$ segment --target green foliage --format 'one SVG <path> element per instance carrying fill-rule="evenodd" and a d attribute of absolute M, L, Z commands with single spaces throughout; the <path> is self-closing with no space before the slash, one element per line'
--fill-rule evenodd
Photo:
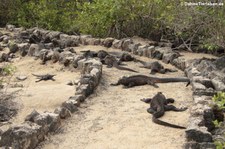
<path fill-rule="evenodd" d="M 17 10 L 16 8 L 20 5 L 17 2 L 17 0 L 0 0 L 0 26 L 2 26 L 6 24 L 12 20 L 14 20 L 16 17 Z"/>
<path fill-rule="evenodd" d="M 218 128 L 221 127 L 222 123 L 222 122 L 217 121 L 219 120 L 214 120 L 213 123 L 217 129 Z"/>
<path fill-rule="evenodd" d="M 9 76 L 10 74 L 10 76 L 14 74 L 16 70 L 16 67 L 11 64 L 9 64 L 5 65 L 2 69 L 2 72 L 1 73 L 5 76 Z"/>
<path fill-rule="evenodd" d="M 36 26 L 52 30 L 64 31 L 68 31 L 72 29 L 74 26 L 75 22 L 74 22 L 77 10 L 77 5 L 84 2 L 77 0 L 70 1 L 60 0 L 38 0 L 40 1 L 34 0 L 30 0 L 26 2 L 22 0 L 16 0 L 18 4 L 19 7 L 16 9 L 17 13 L 15 16 L 16 18 L 10 21 L 11 23 L 19 25 L 19 26 L 30 27 Z"/>
<path fill-rule="evenodd" d="M 16 71 L 16 67 L 11 64 L 6 64 L 8 65 L 3 66 L 0 71 L 0 89 L 2 85 L 6 80 L 6 76 L 12 76 Z"/>
<path fill-rule="evenodd" d="M 225 7 L 219 6 L 212 7 L 202 6 L 196 6 L 192 7 L 184 5 L 185 0 L 176 1 L 176 0 L 169 1 L 157 0 L 25 0 L 1 0 L 0 7 L 0 25 L 9 22 L 20 26 L 31 27 L 36 26 L 52 30 L 57 30 L 66 32 L 73 31 L 89 34 L 100 37 L 112 36 L 117 38 L 130 37 L 134 35 L 159 40 L 163 38 L 171 40 L 182 39 L 187 45 L 202 45 L 206 48 L 212 50 L 216 49 L 218 46 L 225 47 L 225 22 L 224 18 L 225 14 Z"/>
<path fill-rule="evenodd" d="M 220 110 L 221 110 L 225 109 L 225 92 L 219 92 L 215 95 L 214 95 L 212 99 L 213 101 L 219 109 Z M 216 149 L 224 149 L 225 147 L 225 142 L 223 141 L 215 141 L 214 144 L 216 145 Z M 218 128 L 222 126 L 223 122 L 218 122 L 220 121 L 217 120 L 213 121 L 213 122 L 215 126 L 216 127 Z"/>
<path fill-rule="evenodd" d="M 225 109 L 225 92 L 219 92 L 215 95 L 214 95 L 212 99 L 214 103 L 218 106 L 219 110 L 221 110 Z"/>
<path fill-rule="evenodd" d="M 149 32 L 154 32 L 154 30 L 159 30 L 162 24 L 158 21 L 163 18 L 168 18 L 169 22 L 173 20 L 173 15 L 166 16 L 169 10 L 173 9 L 172 5 L 166 5 L 171 3 L 168 3 L 157 0 L 141 0 L 143 1 L 137 0 L 95 0 L 95 3 L 84 3 L 80 8 L 81 11 L 78 12 L 78 16 L 77 20 L 79 27 L 82 32 L 91 34 L 95 36 L 105 37 L 107 36 L 111 36 L 119 38 L 122 37 L 138 35 L 143 36 L 148 36 Z M 162 13 L 158 12 L 162 10 Z"/>
<path fill-rule="evenodd" d="M 225 147 L 225 142 L 217 141 L 213 143 L 216 145 L 216 149 L 224 149 Z"/>

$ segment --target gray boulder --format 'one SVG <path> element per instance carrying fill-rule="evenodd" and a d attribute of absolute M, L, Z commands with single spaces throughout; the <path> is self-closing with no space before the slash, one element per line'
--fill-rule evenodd
<path fill-rule="evenodd" d="M 55 113 L 59 115 L 61 119 L 65 119 L 72 116 L 71 112 L 69 112 L 71 111 L 64 107 L 58 107 L 60 108 L 56 108 L 54 112 Z"/>
<path fill-rule="evenodd" d="M 79 102 L 79 101 L 74 100 L 70 99 L 66 101 L 62 104 L 62 108 L 63 107 L 67 109 L 72 113 L 75 113 L 73 112 L 78 111 L 78 107 L 80 103 Z"/>
<path fill-rule="evenodd" d="M 213 80 L 212 78 L 212 83 L 216 91 L 225 91 L 225 86 L 224 81 L 223 83 L 220 79 L 214 78 Z"/>
<path fill-rule="evenodd" d="M 6 30 L 10 31 L 10 32 L 14 31 L 15 27 L 15 25 L 8 24 L 7 26 L 6 24 Z"/>
<path fill-rule="evenodd" d="M 162 61 L 165 63 L 171 63 L 174 59 L 179 57 L 180 55 L 178 53 L 172 52 L 167 53 L 163 54 Z"/>
<path fill-rule="evenodd" d="M 29 50 L 30 46 L 30 44 L 28 43 L 20 43 L 22 44 L 18 44 L 19 52 L 21 56 L 26 56 Z"/>
<path fill-rule="evenodd" d="M 33 122 L 43 127 L 46 133 L 48 132 L 52 132 L 58 129 L 61 124 L 60 118 L 58 114 L 48 112 L 42 113 L 41 114 L 35 111 L 34 111 L 29 115 L 27 116 L 25 120 L 28 121 Z"/>
<path fill-rule="evenodd" d="M 31 122 L 25 122 L 24 124 L 17 126 L 12 127 L 10 128 L 2 134 L 0 142 L 0 146 L 3 147 L 3 146 L 7 147 L 11 147 L 15 149 L 31 149 L 35 148 L 38 144 L 40 142 L 44 140 L 45 136 L 45 132 L 41 126 Z"/>
<path fill-rule="evenodd" d="M 94 88 L 90 88 L 92 87 L 88 84 L 84 84 L 80 85 L 80 86 L 76 88 L 76 92 L 75 95 L 81 95 L 85 97 L 87 97 L 93 93 Z"/>
<path fill-rule="evenodd" d="M 212 135 L 211 133 L 207 131 L 207 128 L 203 126 L 199 127 L 199 125 L 203 120 L 203 116 L 198 116 L 200 117 L 192 117 L 189 121 L 189 125 L 185 132 L 186 133 L 186 137 L 188 141 L 205 142 L 212 142 Z"/>
<path fill-rule="evenodd" d="M 112 44 L 112 47 L 117 49 L 121 49 L 122 48 L 123 40 L 121 40 L 115 39 Z"/>
<path fill-rule="evenodd" d="M 170 63 L 173 65 L 182 70 L 186 70 L 185 69 L 186 63 L 185 65 L 186 61 L 184 58 L 180 57 L 177 58 L 176 58 Z"/>
<path fill-rule="evenodd" d="M 112 46 L 113 42 L 115 39 L 113 38 L 105 38 L 102 44 L 103 44 L 103 46 L 108 48 Z"/>
<path fill-rule="evenodd" d="M 29 48 L 28 52 L 28 56 L 34 56 L 38 57 L 39 55 L 40 50 L 43 48 L 43 47 L 37 44 L 31 44 L 31 46 Z"/>
<path fill-rule="evenodd" d="M 217 68 L 217 69 L 221 70 L 221 69 L 225 68 L 225 56 L 221 57 L 215 60 L 213 63 Z"/>
<path fill-rule="evenodd" d="M 129 38 L 127 39 L 123 39 L 121 47 L 122 51 L 132 52 L 130 51 L 132 51 L 129 47 L 129 45 L 133 44 L 133 40 Z"/>

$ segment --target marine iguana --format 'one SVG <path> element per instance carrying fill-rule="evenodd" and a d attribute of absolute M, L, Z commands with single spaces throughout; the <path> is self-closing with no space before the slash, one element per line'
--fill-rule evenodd
<path fill-rule="evenodd" d="M 132 69 L 120 66 L 119 67 L 119 63 L 114 56 L 110 55 L 107 55 L 102 62 L 102 63 L 107 65 L 108 68 L 110 68 L 114 67 L 120 70 L 124 70 L 138 73 L 138 72 Z"/>
<path fill-rule="evenodd" d="M 152 117 L 152 121 L 157 124 L 169 127 L 182 129 L 186 129 L 186 127 L 181 126 L 173 124 L 159 120 L 158 118 L 162 117 L 165 113 L 167 111 L 174 111 L 179 112 L 184 111 L 188 108 L 176 108 L 176 107 L 172 105 L 167 105 L 170 103 L 174 103 L 174 99 L 170 98 L 166 98 L 162 93 L 163 92 L 159 92 L 152 98 L 145 98 L 140 100 L 146 103 L 150 103 L 150 108 L 147 109 L 147 112 L 153 115 Z"/>
<path fill-rule="evenodd" d="M 89 50 L 85 50 L 87 51 L 80 51 L 82 52 L 84 57 L 86 58 L 91 57 L 89 58 L 97 57 L 101 60 L 103 60 L 108 54 L 109 56 L 109 53 L 103 50 L 99 50 L 98 52 Z"/>
<path fill-rule="evenodd" d="M 97 57 L 101 60 L 103 60 L 108 54 L 109 56 L 109 53 L 103 50 L 101 50 L 97 52 Z"/>
<path fill-rule="evenodd" d="M 40 79 L 34 82 L 39 82 L 43 80 L 45 81 L 50 80 L 55 81 L 55 79 L 53 77 L 57 75 L 44 74 L 46 75 L 40 75 L 32 74 L 32 75 L 37 77 L 37 79 Z"/>
<path fill-rule="evenodd" d="M 124 76 L 118 80 L 118 82 L 114 84 L 110 84 L 110 85 L 115 86 L 120 85 L 124 85 L 124 87 L 128 88 L 136 86 L 147 85 L 145 84 L 151 85 L 155 87 L 159 87 L 155 84 L 157 83 L 161 83 L 178 82 L 188 82 L 186 86 L 188 86 L 190 83 L 190 79 L 186 78 L 179 77 L 175 78 L 163 78 L 153 77 L 142 75 L 132 75 L 134 76 L 130 76 L 128 77 Z"/>
<path fill-rule="evenodd" d="M 143 64 L 144 65 L 139 67 L 144 68 L 151 69 L 151 70 L 150 74 L 154 74 L 158 72 L 159 73 L 164 74 L 168 72 L 177 72 L 177 70 L 167 69 L 169 68 L 164 68 L 164 66 L 157 61 L 151 62 L 145 62 L 140 60 L 136 60 L 139 62 Z"/>
<path fill-rule="evenodd" d="M 119 58 L 119 61 L 135 61 L 136 59 L 130 54 L 125 52 L 123 53 L 122 54 Z"/>
<path fill-rule="evenodd" d="M 84 57 L 86 58 L 90 58 L 97 57 L 97 52 L 89 50 L 84 50 L 86 51 L 79 51 L 82 52 Z"/>

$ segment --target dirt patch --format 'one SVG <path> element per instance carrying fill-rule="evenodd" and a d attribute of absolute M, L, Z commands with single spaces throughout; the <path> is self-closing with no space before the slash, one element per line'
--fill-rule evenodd
<path fill-rule="evenodd" d="M 184 52 L 180 52 L 181 56 L 182 54 L 183 56 L 186 60 L 196 59 L 200 59 L 204 57 L 207 58 L 216 58 L 218 57 L 209 54 L 201 53 L 193 53 L 182 51 Z"/>
<path fill-rule="evenodd" d="M 63 122 L 62 128 L 63 132 L 49 137 L 46 141 L 40 144 L 38 148 L 54 149 L 69 148 L 83 149 L 84 148 L 105 148 L 109 149 L 118 148 L 166 148 L 168 149 L 181 148 L 185 141 L 185 134 L 184 130 L 175 129 L 162 126 L 156 124 L 151 121 L 151 115 L 145 110 L 150 106 L 140 101 L 140 99 L 148 97 L 153 97 L 156 93 L 160 91 L 164 93 L 166 97 L 175 99 L 175 106 L 180 107 L 189 107 L 192 100 L 192 94 L 191 87 L 185 87 L 186 83 L 174 83 L 158 84 L 159 88 L 155 88 L 149 85 L 125 89 L 121 86 L 110 86 L 109 83 L 115 83 L 121 76 L 139 74 L 149 75 L 150 70 L 144 68 L 140 68 L 141 63 L 130 62 L 125 66 L 140 72 L 136 73 L 126 71 L 122 71 L 115 68 L 109 68 L 103 67 L 103 74 L 101 82 L 95 93 L 88 98 L 85 103 L 81 105 L 79 112 Z M 8 90 L 11 91 L 18 89 L 23 89 L 20 93 L 20 98 L 16 99 L 18 103 L 21 103 L 21 107 L 17 116 L 12 120 L 13 125 L 23 122 L 26 115 L 30 113 L 34 109 L 40 112 L 48 111 L 52 112 L 57 107 L 71 96 L 73 96 L 75 91 L 75 87 L 67 86 L 66 83 L 71 80 L 77 80 L 80 76 L 79 70 L 75 70 L 74 72 L 68 71 L 58 64 L 53 64 L 49 62 L 45 65 L 41 65 L 39 60 L 34 61 L 33 58 L 26 57 L 13 62 L 18 69 L 12 82 L 22 84 L 22 88 L 15 87 Z M 167 122 L 183 126 L 186 126 L 189 116 L 188 110 L 184 112 L 167 112 L 161 119 Z M 43 73 L 57 74 L 56 81 L 43 81 L 35 83 L 36 77 L 32 76 L 32 73 L 37 74 L 45 74 Z M 76 52 L 83 50 L 91 50 L 95 51 L 102 50 L 106 50 L 112 52 L 120 52 L 119 49 L 107 48 L 99 46 L 82 46 L 74 48 Z M 175 73 L 161 74 L 156 75 L 160 77 L 183 77 L 184 73 L 179 70 Z M 29 77 L 25 81 L 19 82 L 14 78 L 18 75 L 25 75 Z M 156 60 L 135 56 L 139 59 L 151 62 Z M 166 68 L 177 69 L 168 64 L 163 64 Z M 185 58 L 195 56 L 193 55 L 184 55 Z M 6 125 L 7 128 L 11 125 Z"/>
<path fill-rule="evenodd" d="M 45 65 L 41 65 L 39 60 L 35 60 L 31 57 L 26 57 L 24 58 L 18 59 L 14 61 L 13 65 L 17 68 L 16 72 L 12 78 L 9 86 L 7 89 L 8 93 L 16 90 L 20 90 L 17 97 L 15 101 L 20 104 L 20 108 L 16 117 L 12 119 L 12 125 L 19 124 L 23 122 L 25 117 L 29 114 L 35 109 L 39 112 L 47 111 L 52 112 L 71 96 L 75 95 L 75 86 L 68 86 L 67 83 L 72 80 L 78 80 L 80 77 L 80 70 L 71 71 L 61 65 L 57 63 L 53 64 L 54 63 L 49 62 Z M 36 83 L 37 78 L 31 74 L 45 74 L 47 73 L 52 74 L 56 74 L 55 81 L 47 80 L 49 81 L 43 81 Z M 27 79 L 24 81 L 18 81 L 15 77 L 23 75 L 27 76 Z M 4 127 L 7 129 L 10 125 Z M 14 86 L 13 88 L 10 86 Z"/>
<path fill-rule="evenodd" d="M 109 149 L 118 148 L 181 148 L 185 141 L 185 134 L 184 130 L 175 129 L 157 125 L 151 121 L 151 115 L 147 113 L 146 109 L 150 106 L 140 101 L 141 98 L 152 97 L 159 91 L 161 91 L 168 97 L 174 98 L 176 100 L 174 105 L 178 107 L 185 107 L 189 105 L 192 100 L 192 94 L 191 87 L 185 87 L 186 83 L 174 83 L 158 84 L 160 88 L 155 88 L 151 86 L 141 86 L 128 89 L 125 89 L 121 86 L 110 86 L 109 83 L 115 83 L 121 76 L 128 75 L 133 75 L 137 73 L 118 70 L 115 68 L 109 68 L 103 67 L 103 74 L 101 82 L 95 94 L 88 98 L 86 103 L 81 105 L 80 112 L 73 115 L 71 119 L 66 120 L 63 126 L 64 132 L 50 137 L 46 142 L 43 143 L 38 147 L 46 149 L 74 148 L 78 149 L 99 148 L 105 148 Z M 189 115 L 188 111 L 183 112 L 167 112 L 161 119 L 165 121 L 183 126 L 186 126 Z M 150 70 L 139 68 L 140 63 L 129 62 L 125 64 L 130 68 L 138 71 L 142 74 L 149 75 Z M 184 76 L 183 72 L 179 71 L 175 73 L 170 73 L 165 75 L 157 74 L 157 76 L 172 77 L 182 77 Z M 80 48 L 82 49 L 100 50 L 97 46 L 85 46 Z M 139 57 L 141 60 L 152 61 L 151 59 Z M 165 67 L 177 69 L 170 65 L 165 65 Z M 109 49 L 113 51 L 119 51 L 115 49 Z"/>

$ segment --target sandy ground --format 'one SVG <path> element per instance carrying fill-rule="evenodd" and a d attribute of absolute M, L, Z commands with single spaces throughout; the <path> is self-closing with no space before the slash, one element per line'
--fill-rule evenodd
<path fill-rule="evenodd" d="M 175 129 L 162 126 L 155 124 L 151 121 L 151 115 L 145 110 L 150 106 L 140 101 L 141 98 L 152 97 L 159 91 L 163 92 L 166 97 L 176 99 L 174 105 L 178 107 L 187 107 L 191 104 L 192 98 L 192 94 L 191 87 L 185 87 L 186 83 L 173 83 L 159 84 L 159 89 L 148 85 L 125 89 L 121 86 L 110 86 L 109 83 L 114 83 L 121 77 L 125 75 L 132 75 L 137 74 L 132 72 L 118 70 L 114 68 L 106 68 L 104 65 L 102 79 L 100 84 L 95 93 L 88 98 L 79 108 L 79 112 L 75 113 L 72 117 L 64 121 L 62 127 L 63 132 L 53 135 L 49 135 L 45 142 L 41 143 L 37 148 L 50 149 L 126 149 L 180 149 L 185 141 L 185 134 L 184 130 Z M 35 109 L 39 112 L 49 111 L 53 112 L 53 110 L 75 93 L 75 86 L 69 86 L 65 84 L 69 81 L 79 79 L 80 75 L 78 70 L 71 72 L 64 68 L 58 64 L 47 63 L 47 66 L 41 65 L 39 60 L 35 60 L 32 58 L 26 57 L 14 62 L 14 65 L 18 68 L 12 82 L 16 84 L 15 76 L 20 75 L 24 75 L 29 76 L 27 80 L 17 83 L 23 85 L 23 88 L 15 88 L 12 90 L 23 89 L 19 93 L 19 97 L 17 100 L 21 107 L 17 116 L 12 119 L 13 125 L 23 122 L 26 115 Z M 165 121 L 183 126 L 187 125 L 189 114 L 188 110 L 184 112 L 167 112 L 161 119 Z M 56 81 L 43 81 L 35 83 L 36 77 L 32 76 L 32 73 L 37 74 L 43 74 L 48 73 L 57 75 L 55 77 Z M 113 52 L 120 52 L 120 49 L 109 49 L 99 46 L 81 46 L 74 49 L 78 52 L 82 50 L 107 50 Z M 138 71 L 142 74 L 149 75 L 150 70 L 139 68 L 141 63 L 127 62 L 128 67 Z M 157 74 L 157 76 L 168 77 L 183 77 L 184 73 L 180 69 L 177 73 Z M 203 54 L 185 54 L 185 57 L 203 57 Z M 156 61 L 150 59 L 136 56 L 144 61 Z M 176 69 L 174 66 L 164 64 L 165 67 Z"/>
<path fill-rule="evenodd" d="M 160 88 L 155 88 L 151 86 L 141 86 L 128 89 L 125 89 L 121 86 L 110 86 L 109 83 L 115 83 L 121 76 L 128 75 L 132 75 L 137 74 L 132 72 L 118 70 L 114 68 L 106 68 L 104 65 L 103 72 L 103 76 L 100 84 L 96 92 L 87 99 L 85 103 L 81 105 L 80 111 L 72 116 L 72 117 L 65 121 L 62 128 L 64 132 L 50 136 L 47 140 L 38 146 L 38 148 L 51 149 L 116 149 L 120 148 L 121 149 L 150 149 L 154 148 L 158 149 L 173 149 L 182 148 L 182 146 L 185 141 L 184 130 L 175 129 L 157 125 L 151 121 L 151 115 L 147 113 L 146 109 L 150 106 L 140 101 L 140 99 L 154 96 L 158 91 L 162 91 L 168 98 L 171 97 L 177 101 L 173 104 L 179 107 L 186 107 L 191 103 L 192 97 L 191 87 L 185 87 L 186 83 L 176 83 L 158 84 Z M 161 119 L 165 121 L 183 126 L 186 126 L 189 115 L 188 111 L 178 113 L 176 112 L 167 112 Z M 149 70 L 138 67 L 142 64 L 131 62 L 127 62 L 128 67 L 137 70 L 142 74 L 149 75 Z M 157 76 L 183 77 L 184 76 L 183 72 L 180 71 L 163 75 L 158 73 Z M 91 49 L 90 50 L 105 49 L 102 47 L 94 46 L 81 46 L 75 50 Z M 146 58 L 139 58 L 148 61 L 154 61 Z M 164 66 L 175 69 L 177 69 L 169 65 Z M 117 50 L 109 49 L 111 51 L 115 51 Z"/>
<path fill-rule="evenodd" d="M 23 87 L 12 87 L 14 88 L 7 87 L 8 91 L 16 90 L 20 90 L 17 95 L 16 102 L 20 104 L 20 109 L 16 117 L 11 120 L 13 125 L 18 124 L 23 122 L 25 117 L 26 116 L 31 113 L 35 108 L 38 112 L 42 112 L 47 111 L 52 112 L 58 107 L 71 96 L 75 95 L 75 86 L 69 86 L 65 84 L 71 80 L 77 80 L 80 78 L 80 74 L 79 70 L 75 70 L 74 72 L 67 70 L 61 65 L 57 63 L 55 64 L 49 62 L 45 65 L 41 65 L 39 60 L 35 60 L 31 57 L 27 57 L 15 60 L 13 64 L 16 68 L 16 72 L 9 83 L 12 84 L 23 85 Z M 36 83 L 37 78 L 31 74 L 47 74 L 45 73 L 55 74 L 55 81 L 47 80 L 49 81 L 43 81 Z M 15 76 L 25 76 L 29 77 L 24 81 L 18 81 Z"/>
<path fill-rule="evenodd" d="M 204 57 L 207 58 L 218 58 L 216 56 L 208 54 L 202 53 L 192 53 L 183 51 L 179 53 L 182 55 L 183 55 L 183 56 L 186 60 L 199 59 Z"/>

